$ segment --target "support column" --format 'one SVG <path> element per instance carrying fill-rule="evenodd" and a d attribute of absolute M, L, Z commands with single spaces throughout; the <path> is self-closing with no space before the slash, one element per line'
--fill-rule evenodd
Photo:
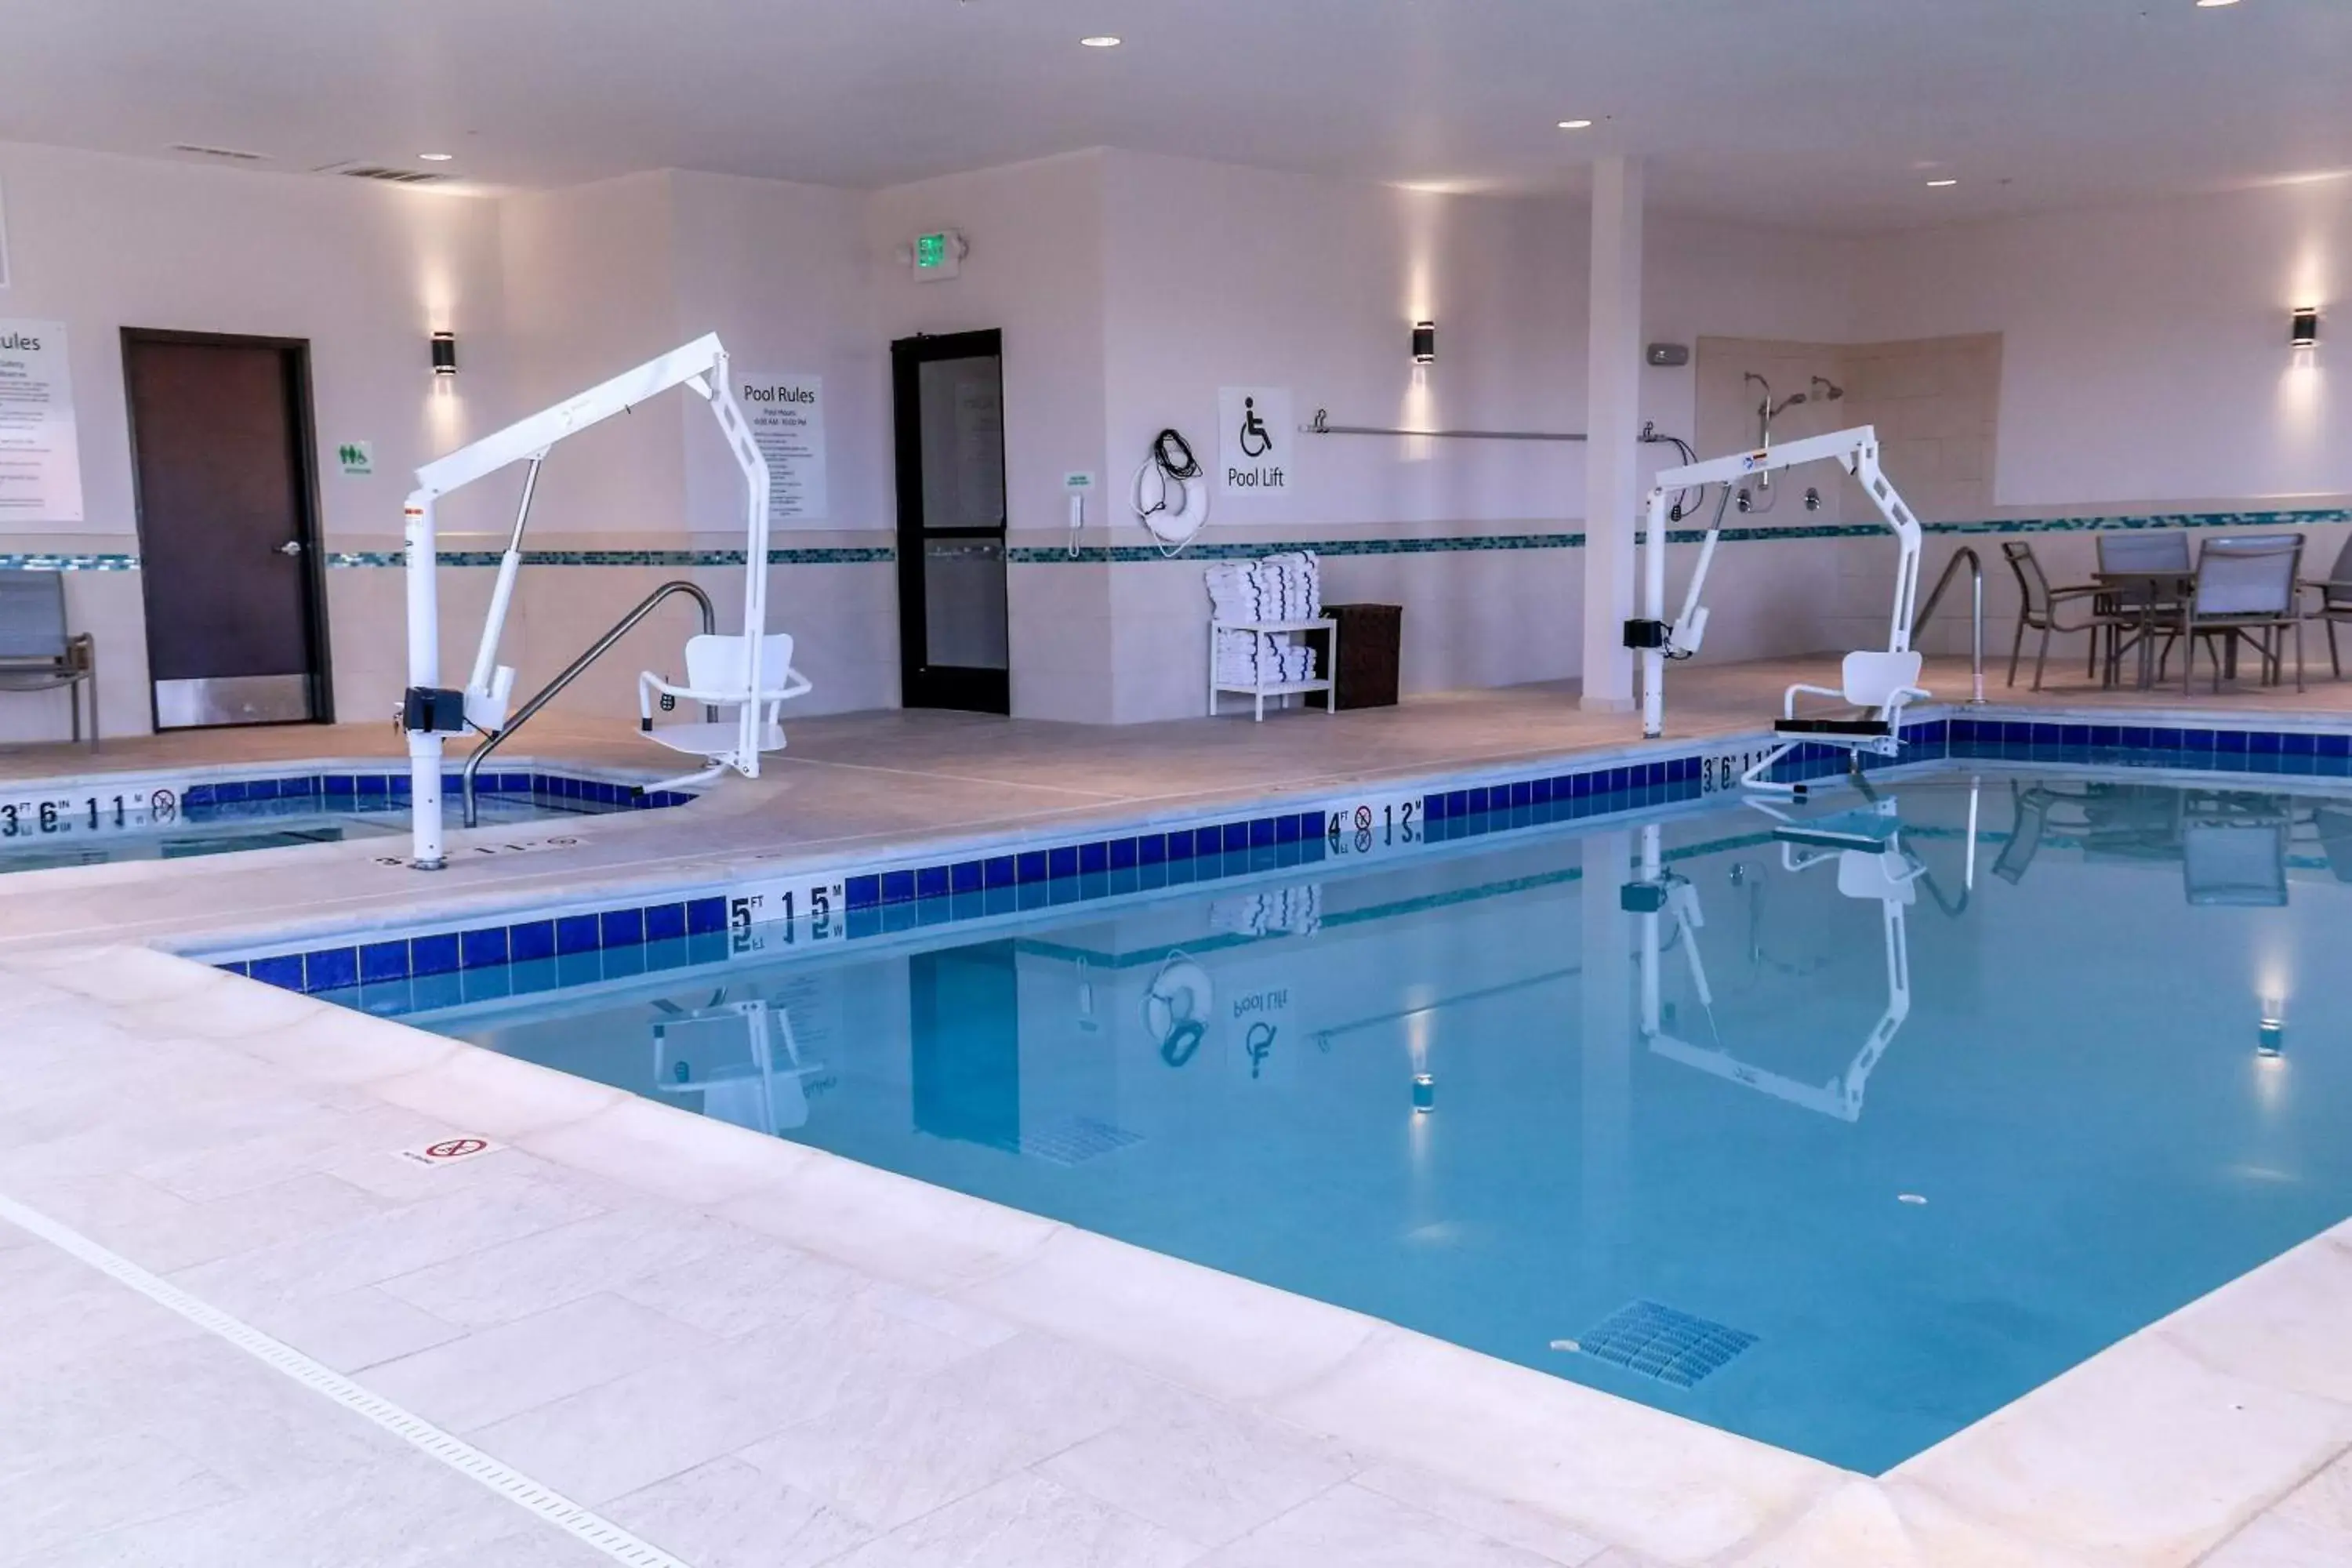
<path fill-rule="evenodd" d="M 1631 1062 L 1635 1027 L 1633 1002 L 1634 921 L 1622 908 L 1621 889 L 1633 875 L 1633 844 L 1627 830 L 1588 834 L 1582 843 L 1580 1017 L 1580 1226 L 1581 1266 L 1590 1280 L 1608 1279 L 1623 1234 L 1632 1185 Z"/>
<path fill-rule="evenodd" d="M 1634 615 L 1640 370 L 1642 347 L 1643 177 L 1639 161 L 1614 154 L 1597 161 L 1593 167 L 1585 502 L 1581 708 L 1622 713 L 1633 709 L 1633 657 L 1622 645 L 1622 623 Z"/>

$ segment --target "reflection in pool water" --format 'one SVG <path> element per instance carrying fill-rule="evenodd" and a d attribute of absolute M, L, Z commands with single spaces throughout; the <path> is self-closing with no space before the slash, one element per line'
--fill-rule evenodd
<path fill-rule="evenodd" d="M 1737 805 L 1460 845 L 1397 865 L 1045 916 L 980 935 L 950 928 L 796 956 L 532 993 L 422 1015 L 419 1023 L 639 1093 L 1310 1295 L 1855 1468 L 1881 1471 L 2352 1210 L 2352 979 L 2320 939 L 2352 912 L 2352 800 L 1997 771 L 1979 784 L 1948 773 L 1768 814 Z"/>

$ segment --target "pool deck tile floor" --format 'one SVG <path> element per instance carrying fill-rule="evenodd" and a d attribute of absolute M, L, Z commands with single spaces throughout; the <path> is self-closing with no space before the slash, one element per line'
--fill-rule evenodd
<path fill-rule="evenodd" d="M 2285 1565 L 2352 1559 L 2352 1222 L 2192 1304 L 1881 1478 L 1864 1478 L 1340 1310 L 119 942 L 401 904 L 424 879 L 331 845 L 215 861 L 26 873 L 0 889 L 1 1197 L 287 1345 L 696 1568 L 783 1565 Z M 614 1560 L 0 1214 L 0 1564 L 593 1564 Z M 470 864 L 434 880 L 438 899 L 547 893 L 692 858 L 725 860 L 1094 816 L 1622 743 L 1633 726 L 1543 688 L 1211 731 L 1203 721 L 1112 731 L 918 713 L 804 721 L 770 778 L 677 812 L 581 824 L 579 850 Z M 106 766 L 388 750 L 390 734 L 302 729 L 109 743 Z M 1673 731 L 1750 730 L 1798 665 L 1685 676 Z M 642 763 L 635 740 L 549 731 L 534 747 L 568 761 Z M 2352 713 L 2352 683 L 2249 698 L 2301 715 Z M 475 1160 L 422 1169 L 398 1152 L 462 1133 L 499 1145 Z M 80 771 L 80 754 L 55 747 L 0 763 L 16 779 Z M 2088 707 L 2095 694 L 2056 689 L 2043 706 Z"/>

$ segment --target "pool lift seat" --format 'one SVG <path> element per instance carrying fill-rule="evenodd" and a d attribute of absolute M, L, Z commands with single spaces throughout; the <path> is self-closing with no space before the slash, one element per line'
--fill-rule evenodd
<path fill-rule="evenodd" d="M 709 782 L 730 769 L 749 773 L 740 759 L 747 731 L 739 715 L 747 704 L 757 707 L 756 721 L 749 731 L 751 747 L 761 753 L 783 750 L 786 742 L 780 718 L 782 703 L 811 692 L 813 684 L 791 665 L 794 644 L 792 635 L 776 633 L 760 638 L 759 680 L 747 679 L 748 637 L 706 634 L 690 638 L 684 648 L 685 681 L 678 685 L 650 670 L 638 676 L 642 733 L 658 744 L 704 760 L 703 770 L 647 786 L 648 791 L 685 787 Z M 714 710 L 735 709 L 739 717 L 657 726 L 655 710 L 671 711 L 682 701 Z"/>
<path fill-rule="evenodd" d="M 1741 775 L 1744 787 L 1801 796 L 1805 784 L 1775 783 L 1769 778 L 1770 769 L 1801 744 L 1819 744 L 1845 749 L 1857 770 L 1864 755 L 1892 757 L 1899 755 L 1903 710 L 1910 701 L 1927 699 L 1931 694 L 1918 685 L 1923 656 L 1908 648 L 1896 651 L 1859 649 L 1846 655 L 1842 666 L 1841 687 L 1835 689 L 1802 683 L 1792 684 L 1785 692 L 1783 715 L 1773 727 L 1780 741 Z M 1843 717 L 1799 717 L 1796 710 L 1800 695 L 1842 699 L 1852 710 Z"/>

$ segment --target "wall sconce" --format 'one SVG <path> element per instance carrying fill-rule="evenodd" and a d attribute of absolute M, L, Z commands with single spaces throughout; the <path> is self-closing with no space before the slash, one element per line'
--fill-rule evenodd
<path fill-rule="evenodd" d="M 2297 348 L 2315 346 L 2318 326 L 2318 311 L 2316 306 L 2294 308 L 2291 317 L 2290 346 Z"/>
<path fill-rule="evenodd" d="M 1434 1106 L 1434 1089 L 1433 1074 L 1423 1072 L 1413 1075 L 1412 1097 L 1412 1109 L 1417 1115 L 1431 1114 Z"/>
<path fill-rule="evenodd" d="M 1415 323 L 1412 331 L 1412 356 L 1414 363 L 1423 365 L 1433 363 L 1435 357 L 1435 329 L 1433 321 L 1423 321 Z"/>
<path fill-rule="evenodd" d="M 454 331 L 437 331 L 432 333 L 430 345 L 431 363 L 434 373 L 440 376 L 454 376 L 457 373 L 457 359 Z"/>
<path fill-rule="evenodd" d="M 2259 1024 L 2256 1054 L 2258 1058 L 2265 1060 L 2279 1058 L 2284 1055 L 2284 1032 L 2285 1025 L 2282 1016 L 2284 1009 L 2276 1003 L 2265 1006 Z"/>

